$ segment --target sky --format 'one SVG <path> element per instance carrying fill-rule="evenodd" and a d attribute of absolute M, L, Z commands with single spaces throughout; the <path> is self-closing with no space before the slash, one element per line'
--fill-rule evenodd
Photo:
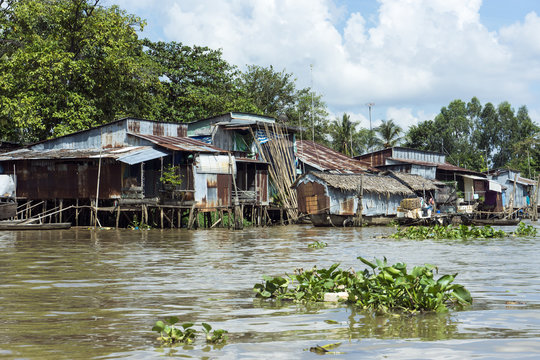
<path fill-rule="evenodd" d="M 362 127 L 370 128 L 368 103 L 373 103 L 371 126 L 376 127 L 381 119 L 392 119 L 406 130 L 420 121 L 433 119 L 442 108 L 457 98 L 467 102 L 475 95 L 483 105 L 489 101 L 495 105 L 507 100 L 516 110 L 525 104 L 533 121 L 540 125 L 540 0 L 267 0 L 102 0 L 101 5 L 117 4 L 123 9 L 146 20 L 147 24 L 141 36 L 157 41 L 174 41 L 189 45 L 207 46 L 214 49 L 222 49 L 224 59 L 243 70 L 253 64 L 293 73 L 297 80 L 297 88 L 310 87 L 317 93 L 322 94 L 333 119 L 346 113 Z"/>

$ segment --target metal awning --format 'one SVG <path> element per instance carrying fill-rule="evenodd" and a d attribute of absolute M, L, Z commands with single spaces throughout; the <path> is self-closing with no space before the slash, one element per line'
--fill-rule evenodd
<path fill-rule="evenodd" d="M 502 193 L 502 188 L 501 184 L 497 183 L 496 181 L 490 180 L 489 179 L 489 183 L 488 190 L 497 192 Z"/>
<path fill-rule="evenodd" d="M 124 156 L 118 157 L 117 160 L 124 163 L 131 165 L 151 160 L 167 156 L 169 155 L 169 153 L 159 150 L 152 148 L 147 148 L 136 152 L 132 152 Z"/>
<path fill-rule="evenodd" d="M 458 174 L 460 176 L 471 179 L 476 180 L 488 181 L 488 179 L 486 178 L 472 175 Z"/>

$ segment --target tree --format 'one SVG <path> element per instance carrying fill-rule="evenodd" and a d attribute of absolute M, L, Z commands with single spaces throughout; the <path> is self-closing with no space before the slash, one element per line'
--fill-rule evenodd
<path fill-rule="evenodd" d="M 298 91 L 295 107 L 289 109 L 286 116 L 289 125 L 296 126 L 301 130 L 299 136 L 304 139 L 310 139 L 327 146 L 330 144 L 330 140 L 327 136 L 329 132 L 327 119 L 328 113 L 326 105 L 322 99 L 322 95 L 316 94 L 308 88 Z"/>
<path fill-rule="evenodd" d="M 136 32 L 143 29 L 144 23 L 140 18 L 127 14 L 115 6 L 105 8 L 99 5 L 99 0 L 12 0 L 2 9 L 0 53 L 2 57 L 0 64 L 0 126 L 5 138 L 17 141 L 35 141 L 91 127 L 125 116 L 135 116 L 153 118 L 156 113 L 155 100 L 150 89 L 158 84 L 157 74 L 153 73 Z"/>
<path fill-rule="evenodd" d="M 238 81 L 239 88 L 246 94 L 261 114 L 277 118 L 281 115 L 287 115 L 288 112 L 292 112 L 297 101 L 297 93 L 294 76 L 284 70 L 278 72 L 274 70 L 273 66 L 266 68 L 256 65 L 250 65 L 244 73 L 240 74 Z"/>
<path fill-rule="evenodd" d="M 489 167 L 496 168 L 513 166 L 523 171 L 529 163 L 527 152 L 523 151 L 524 146 L 530 148 L 529 154 L 533 154 L 536 148 L 531 137 L 540 131 L 539 127 L 531 121 L 526 106 L 521 106 L 516 114 L 509 102 L 502 102 L 496 107 L 488 102 L 484 107 L 475 96 L 467 105 L 461 100 L 453 100 L 448 107 L 443 107 L 435 119 L 422 122 L 415 126 L 411 126 L 407 134 L 406 146 L 425 150 L 438 151 L 447 154 L 447 160 L 453 164 L 479 171 L 485 170 Z"/>
<path fill-rule="evenodd" d="M 394 147 L 401 139 L 402 129 L 400 126 L 394 123 L 393 118 L 388 120 L 382 120 L 382 123 L 374 130 L 378 136 L 376 139 L 376 144 L 384 148 Z"/>
<path fill-rule="evenodd" d="M 337 118 L 330 124 L 329 128 L 332 139 L 332 146 L 335 150 L 344 154 L 348 156 L 353 156 L 353 135 L 355 131 L 356 124 L 350 121 L 350 115 L 344 113 L 342 117 L 341 121 Z"/>
<path fill-rule="evenodd" d="M 232 111 L 238 111 L 253 112 L 258 110 L 235 84 L 235 79 L 239 74 L 238 70 L 223 59 L 221 50 L 213 50 L 209 48 L 196 46 L 191 47 L 174 42 L 152 42 L 147 39 L 143 41 L 147 48 L 146 53 L 159 65 L 158 70 L 161 81 L 160 95 L 162 99 L 159 118 L 166 121 L 177 121 L 188 122 Z"/>

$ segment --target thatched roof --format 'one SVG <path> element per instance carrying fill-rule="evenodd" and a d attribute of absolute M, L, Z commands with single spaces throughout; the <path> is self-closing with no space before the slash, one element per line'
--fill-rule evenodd
<path fill-rule="evenodd" d="M 329 186 L 333 188 L 345 191 L 359 191 L 361 183 L 364 192 L 370 192 L 382 194 L 390 194 L 413 195 L 413 192 L 407 187 L 392 177 L 366 174 L 362 175 L 352 174 L 333 174 L 318 172 L 311 172 L 306 175 L 312 175 L 324 181 Z"/>
<path fill-rule="evenodd" d="M 414 191 L 429 191 L 437 189 L 436 185 L 430 180 L 426 179 L 419 175 L 405 173 L 399 172 L 388 171 L 389 175 L 397 179 L 402 183 L 409 187 Z M 386 173 L 383 174 L 386 175 Z"/>

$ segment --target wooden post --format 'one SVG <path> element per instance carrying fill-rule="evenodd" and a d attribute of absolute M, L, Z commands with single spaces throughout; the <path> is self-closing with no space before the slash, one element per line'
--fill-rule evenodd
<path fill-rule="evenodd" d="M 362 226 L 363 224 L 363 213 L 362 215 L 363 209 L 363 203 L 362 205 L 363 199 L 363 175 L 361 175 L 360 179 L 360 183 L 357 196 L 358 198 L 358 202 L 356 215 L 355 222 L 355 226 Z"/>
<path fill-rule="evenodd" d="M 121 208 L 119 204 L 117 206 L 116 220 L 115 227 L 117 230 L 119 227 L 119 221 L 121 212 Z"/>
<path fill-rule="evenodd" d="M 160 224 L 162 230 L 164 227 L 164 211 L 162 207 L 160 207 Z"/>
<path fill-rule="evenodd" d="M 47 209 L 47 200 L 45 200 L 43 204 L 42 211 L 42 213 L 45 213 Z"/>
<path fill-rule="evenodd" d="M 179 229 L 182 228 L 182 208 L 178 208 L 177 210 L 176 208 L 176 213 L 178 217 L 178 227 Z"/>
<path fill-rule="evenodd" d="M 75 218 L 76 227 L 77 226 L 79 226 L 79 200 L 77 197 L 76 201 Z"/>
<path fill-rule="evenodd" d="M 63 199 L 60 199 L 59 202 L 59 210 L 60 208 L 59 217 L 59 223 L 62 223 L 63 219 L 62 215 L 63 207 Z"/>
<path fill-rule="evenodd" d="M 193 229 L 194 222 L 195 208 L 195 203 L 194 203 L 189 211 L 188 225 L 188 229 Z"/>

